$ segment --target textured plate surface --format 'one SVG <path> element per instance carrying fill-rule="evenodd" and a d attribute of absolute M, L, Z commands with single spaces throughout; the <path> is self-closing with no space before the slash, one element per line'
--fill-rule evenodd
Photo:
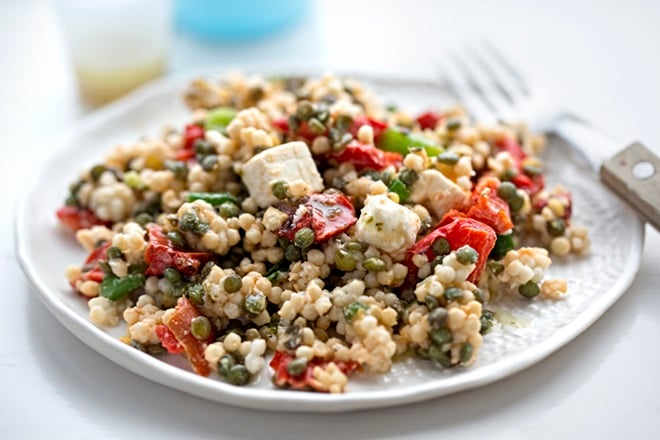
<path fill-rule="evenodd" d="M 575 222 L 589 227 L 593 247 L 589 256 L 554 261 L 548 276 L 567 278 L 570 292 L 564 301 L 553 301 L 513 299 L 493 305 L 499 320 L 493 332 L 486 336 L 477 362 L 472 368 L 440 371 L 427 362 L 409 360 L 397 363 L 388 374 L 376 376 L 358 375 L 351 379 L 348 392 L 340 396 L 273 389 L 266 371 L 255 384 L 244 388 L 230 386 L 216 379 L 199 377 L 191 373 L 180 357 L 152 358 L 117 341 L 126 328 L 98 329 L 88 319 L 86 302 L 71 291 L 64 277 L 66 265 L 80 263 L 86 256 L 72 237 L 58 226 L 54 214 L 64 197 L 69 183 L 82 170 L 98 161 L 110 147 L 118 143 L 130 143 L 143 134 L 156 134 L 164 124 L 182 125 L 187 113 L 179 97 L 189 76 L 161 80 L 89 116 L 66 138 L 29 185 L 18 206 L 16 222 L 17 252 L 22 266 L 44 304 L 62 324 L 90 347 L 125 368 L 146 378 L 200 397 L 229 404 L 262 409 L 332 412 L 397 405 L 432 398 L 483 385 L 515 373 L 541 360 L 581 333 L 625 292 L 639 267 L 643 240 L 643 225 L 631 210 L 600 183 L 589 167 L 559 139 L 551 137 L 546 156 L 549 185 L 561 182 L 574 192 Z M 450 102 L 445 89 L 430 79 L 395 79 L 369 74 L 352 75 L 376 90 L 384 103 L 393 102 L 410 111 L 441 107 Z M 319 73 L 315 68 L 305 73 Z"/>

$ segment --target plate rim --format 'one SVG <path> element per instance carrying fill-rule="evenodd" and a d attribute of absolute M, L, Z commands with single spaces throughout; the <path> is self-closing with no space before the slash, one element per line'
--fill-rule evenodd
<path fill-rule="evenodd" d="M 582 333 L 619 299 L 632 283 L 641 263 L 644 239 L 644 222 L 636 215 L 632 223 L 630 254 L 623 271 L 614 284 L 577 317 L 538 344 L 478 370 L 467 370 L 453 377 L 449 385 L 441 383 L 412 385 L 403 389 L 356 391 L 340 394 L 329 394 L 283 390 L 271 390 L 237 387 L 196 375 L 150 356 L 145 356 L 99 328 L 67 306 L 58 296 L 55 289 L 50 287 L 40 278 L 38 269 L 30 259 L 26 238 L 29 196 L 37 189 L 44 168 L 59 155 L 74 148 L 70 140 L 154 96 L 167 92 L 196 76 L 217 76 L 228 71 L 224 67 L 206 67 L 198 70 L 179 73 L 159 79 L 108 105 L 96 110 L 77 121 L 54 145 L 24 186 L 17 197 L 14 221 L 15 251 L 19 265 L 43 303 L 62 325 L 90 348 L 122 367 L 151 381 L 209 400 L 241 407 L 274 411 L 335 412 L 396 406 L 435 398 L 489 384 L 524 370 L 544 359 Z M 328 70 L 328 65 L 313 63 L 295 68 L 277 63 L 269 65 L 247 63 L 245 71 L 256 71 L 266 74 L 318 74 Z M 402 80 L 414 82 L 429 82 L 443 86 L 431 77 L 417 74 L 393 75 L 379 71 L 334 69 L 338 75 L 387 80 Z"/>

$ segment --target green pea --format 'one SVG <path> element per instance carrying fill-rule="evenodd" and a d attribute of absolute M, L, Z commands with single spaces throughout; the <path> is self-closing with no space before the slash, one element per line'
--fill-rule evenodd
<path fill-rule="evenodd" d="M 295 246 L 300 247 L 298 248 L 304 249 L 308 248 L 314 243 L 315 237 L 314 231 L 311 228 L 305 227 L 300 229 L 295 233 L 294 238 L 294 242 Z"/>
<path fill-rule="evenodd" d="M 464 295 L 464 293 L 461 289 L 454 287 L 448 287 L 444 292 L 444 297 L 449 301 L 453 301 L 462 299 Z"/>
<path fill-rule="evenodd" d="M 456 258 L 459 263 L 463 265 L 467 265 L 474 264 L 478 261 L 479 255 L 475 249 L 468 245 L 464 245 L 456 251 Z"/>
<path fill-rule="evenodd" d="M 549 234 L 554 237 L 558 237 L 564 235 L 566 227 L 564 220 L 560 218 L 556 218 L 546 223 L 546 229 Z"/>
<path fill-rule="evenodd" d="M 245 299 L 244 304 L 245 309 L 250 313 L 254 315 L 257 315 L 264 311 L 266 307 L 266 297 L 262 294 L 253 294 L 248 295 Z"/>
<path fill-rule="evenodd" d="M 181 282 L 182 278 L 180 273 L 175 269 L 171 267 L 167 267 L 163 272 L 164 277 L 168 280 L 173 284 L 176 284 Z"/>
<path fill-rule="evenodd" d="M 472 357 L 473 353 L 473 349 L 472 345 L 468 342 L 467 342 L 461 347 L 459 357 L 461 363 L 466 363 L 470 361 Z"/>
<path fill-rule="evenodd" d="M 271 190 L 274 196 L 279 199 L 285 199 L 288 195 L 288 183 L 280 180 L 273 183 L 271 187 Z"/>
<path fill-rule="evenodd" d="M 191 333 L 196 339 L 200 340 L 204 340 L 208 339 L 211 334 L 212 329 L 210 320 L 204 316 L 197 316 L 191 320 Z"/>
<path fill-rule="evenodd" d="M 441 153 L 440 153 L 437 157 L 438 162 L 449 165 L 453 165 L 457 164 L 459 160 L 459 156 L 455 153 L 450 151 L 445 151 Z"/>
<path fill-rule="evenodd" d="M 355 302 L 343 308 L 343 313 L 345 318 L 347 322 L 351 323 L 360 313 L 362 313 L 368 309 L 366 305 L 360 302 Z"/>
<path fill-rule="evenodd" d="M 237 113 L 235 109 L 226 107 L 220 107 L 209 110 L 207 114 L 204 122 L 204 126 L 206 130 L 216 130 L 220 131 L 225 130 L 229 123 L 233 120 Z"/>
<path fill-rule="evenodd" d="M 348 251 L 343 249 L 339 249 L 335 254 L 334 261 L 337 268 L 342 271 L 347 272 L 354 270 L 357 264 L 356 258 Z"/>
<path fill-rule="evenodd" d="M 186 247 L 186 243 L 185 239 L 182 234 L 177 231 L 171 231 L 166 234 L 167 237 L 175 248 L 182 248 Z"/>
<path fill-rule="evenodd" d="M 190 284 L 186 289 L 186 293 L 189 299 L 194 303 L 198 305 L 203 304 L 204 300 L 204 290 L 201 284 Z"/>
<path fill-rule="evenodd" d="M 381 259 L 377 257 L 370 257 L 365 259 L 362 264 L 364 268 L 370 271 L 376 272 L 380 272 L 386 269 L 385 262 Z"/>
<path fill-rule="evenodd" d="M 241 277 L 237 274 L 229 274 L 224 280 L 223 284 L 224 290 L 228 293 L 234 293 L 238 291 L 242 288 L 242 281 Z"/>
<path fill-rule="evenodd" d="M 297 358 L 290 361 L 287 365 L 287 372 L 292 376 L 298 376 L 302 374 L 306 370 L 307 366 L 307 358 Z"/>
<path fill-rule="evenodd" d="M 526 283 L 520 286 L 518 290 L 521 295 L 528 298 L 532 298 L 536 296 L 540 293 L 540 288 L 538 284 L 530 280 Z"/>
<path fill-rule="evenodd" d="M 443 237 L 439 237 L 433 242 L 432 247 L 433 252 L 438 256 L 442 256 L 448 254 L 451 250 L 450 244 L 447 239 Z"/>
<path fill-rule="evenodd" d="M 243 385 L 247 384 L 250 378 L 250 374 L 244 365 L 234 365 L 229 371 L 227 375 L 227 380 L 234 385 Z"/>
<path fill-rule="evenodd" d="M 326 128 L 324 124 L 322 122 L 315 118 L 311 118 L 308 123 L 309 127 L 312 132 L 313 133 L 319 135 L 325 132 Z"/>
<path fill-rule="evenodd" d="M 203 158 L 200 162 L 201 167 L 204 171 L 209 172 L 213 170 L 216 166 L 218 162 L 218 156 L 214 155 L 215 154 L 211 154 L 204 157 Z"/>
<path fill-rule="evenodd" d="M 433 310 L 429 313 L 427 318 L 430 325 L 433 330 L 438 330 L 446 327 L 448 317 L 448 313 L 446 309 L 442 307 L 438 307 Z"/>
<path fill-rule="evenodd" d="M 451 366 L 451 358 L 448 352 L 442 350 L 439 346 L 435 345 L 431 345 L 428 350 L 428 356 L 431 360 L 440 365 L 444 367 L 448 367 Z"/>
<path fill-rule="evenodd" d="M 510 182 L 506 181 L 501 183 L 497 191 L 497 195 L 501 198 L 506 201 L 510 200 L 517 195 L 517 190 L 515 185 Z"/>
<path fill-rule="evenodd" d="M 118 247 L 112 246 L 107 249 L 107 257 L 109 260 L 116 259 L 124 259 L 124 254 Z"/>
<path fill-rule="evenodd" d="M 446 122 L 446 127 L 448 131 L 454 131 L 460 128 L 461 126 L 461 120 L 457 118 L 451 118 Z"/>
<path fill-rule="evenodd" d="M 227 218 L 236 217 L 240 214 L 240 210 L 238 206 L 234 203 L 230 202 L 226 202 L 221 204 L 218 209 L 220 214 L 223 218 Z"/>
<path fill-rule="evenodd" d="M 429 334 L 430 337 L 434 343 L 440 346 L 453 341 L 453 336 L 450 330 L 446 328 L 441 328 L 436 330 L 432 330 Z"/>

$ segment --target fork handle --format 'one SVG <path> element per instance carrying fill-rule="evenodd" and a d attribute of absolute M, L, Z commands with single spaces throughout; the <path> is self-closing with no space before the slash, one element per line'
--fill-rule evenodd
<path fill-rule="evenodd" d="M 643 218 L 660 231 L 660 158 L 640 143 L 636 142 L 630 145 L 603 163 L 600 169 L 601 179 L 613 190 L 634 207 Z"/>

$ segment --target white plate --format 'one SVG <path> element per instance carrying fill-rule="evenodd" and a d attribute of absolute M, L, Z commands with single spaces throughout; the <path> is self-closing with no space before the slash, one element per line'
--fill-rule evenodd
<path fill-rule="evenodd" d="M 129 143 L 145 133 L 155 134 L 166 123 L 182 125 L 187 113 L 179 97 L 188 77 L 163 79 L 87 117 L 46 162 L 41 172 L 35 174 L 19 204 L 16 218 L 17 252 L 23 269 L 46 306 L 61 323 L 90 347 L 123 367 L 148 379 L 203 398 L 234 405 L 272 410 L 335 412 L 397 405 L 441 396 L 493 382 L 528 367 L 549 355 L 581 333 L 621 296 L 632 281 L 640 263 L 643 239 L 643 224 L 631 210 L 603 186 L 587 165 L 558 139 L 551 139 L 547 157 L 550 184 L 561 181 L 573 191 L 575 222 L 589 227 L 592 241 L 591 254 L 585 258 L 571 258 L 553 263 L 549 276 L 567 278 L 570 292 L 563 302 L 515 299 L 497 307 L 510 311 L 492 333 L 486 336 L 476 364 L 469 369 L 457 368 L 442 372 L 427 362 L 409 360 L 396 364 L 388 374 L 377 376 L 358 375 L 350 380 L 347 394 L 336 395 L 273 389 L 266 370 L 254 386 L 234 387 L 213 378 L 204 378 L 191 373 L 182 357 L 167 357 L 165 361 L 146 355 L 118 341 L 126 329 L 118 328 L 107 331 L 96 327 L 88 319 L 87 302 L 72 292 L 64 277 L 65 266 L 79 263 L 86 257 L 71 235 L 58 226 L 54 213 L 64 199 L 69 183 L 85 168 L 99 161 L 107 149 L 117 143 Z M 397 79 L 371 75 L 355 75 L 380 93 L 384 102 L 394 102 L 412 111 L 440 107 L 449 101 L 446 90 L 429 79 Z"/>

